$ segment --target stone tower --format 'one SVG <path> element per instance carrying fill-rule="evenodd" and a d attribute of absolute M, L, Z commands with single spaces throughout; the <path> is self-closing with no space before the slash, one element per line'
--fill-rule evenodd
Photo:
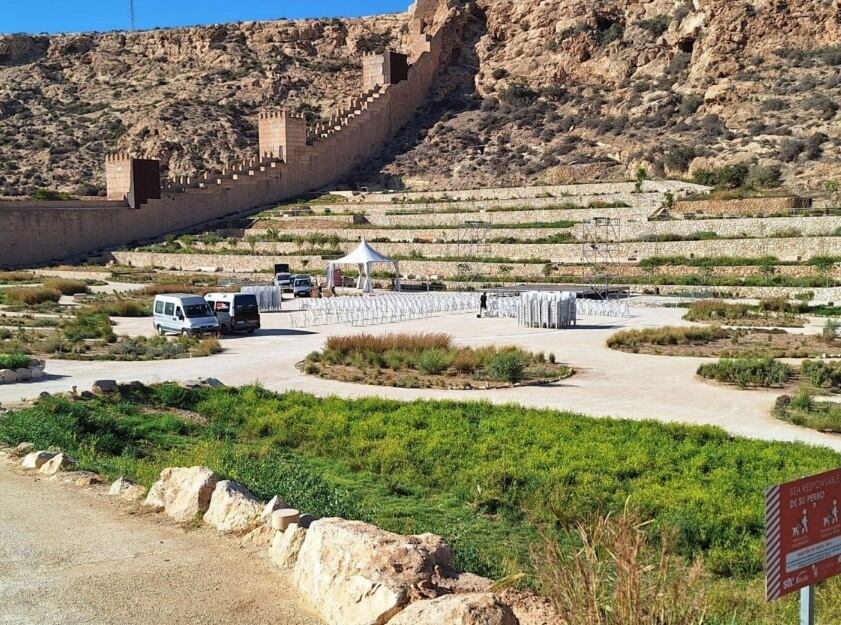
<path fill-rule="evenodd" d="M 161 189 L 160 161 L 155 159 L 137 159 L 127 153 L 124 152 L 106 156 L 106 179 L 107 199 L 117 201 L 127 201 L 131 208 L 138 208 L 152 199 L 161 199 Z"/>
<path fill-rule="evenodd" d="M 411 10 L 413 17 L 413 26 L 416 33 L 427 33 L 433 24 L 435 15 L 441 0 L 416 0 Z"/>
<path fill-rule="evenodd" d="M 283 110 L 260 113 L 258 122 L 259 142 L 259 152 L 261 158 L 275 158 L 287 161 L 290 156 L 306 147 L 307 135 L 307 127 L 306 120 L 303 115 L 296 115 Z"/>
<path fill-rule="evenodd" d="M 408 79 L 408 56 L 390 50 L 386 50 L 384 54 L 378 55 L 363 55 L 363 92 L 367 92 L 378 86 L 389 84 L 396 84 Z"/>

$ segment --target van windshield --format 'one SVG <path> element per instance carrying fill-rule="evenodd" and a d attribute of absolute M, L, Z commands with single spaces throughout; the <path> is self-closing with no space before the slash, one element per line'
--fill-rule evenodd
<path fill-rule="evenodd" d="M 209 308 L 205 302 L 201 304 L 190 304 L 184 306 L 184 311 L 187 318 L 195 318 L 213 316 Z"/>
<path fill-rule="evenodd" d="M 235 313 L 258 312 L 258 304 L 255 295 L 237 295 L 234 299 L 234 305 Z"/>

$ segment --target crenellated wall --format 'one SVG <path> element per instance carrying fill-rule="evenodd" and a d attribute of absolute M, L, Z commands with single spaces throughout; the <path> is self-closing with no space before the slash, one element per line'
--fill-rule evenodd
<path fill-rule="evenodd" d="M 443 40 L 450 23 L 445 0 L 429 0 L 417 3 L 421 13 L 415 15 L 408 68 L 404 81 L 379 85 L 366 91 L 346 110 L 339 111 L 327 124 L 308 129 L 304 119 L 281 111 L 264 113 L 259 118 L 260 141 L 257 158 L 232 168 L 167 185 L 156 199 L 137 204 L 138 210 L 130 209 L 132 194 L 131 159 L 121 156 L 107 160 L 108 199 L 127 202 L 123 206 L 94 202 L 80 208 L 60 207 L 47 202 L 34 208 L 28 203 L 0 202 L 0 266 L 10 267 L 39 264 L 86 254 L 102 249 L 144 240 L 196 226 L 227 216 L 272 205 L 280 201 L 324 186 L 344 176 L 383 147 L 386 141 L 408 122 L 426 96 L 439 66 Z"/>

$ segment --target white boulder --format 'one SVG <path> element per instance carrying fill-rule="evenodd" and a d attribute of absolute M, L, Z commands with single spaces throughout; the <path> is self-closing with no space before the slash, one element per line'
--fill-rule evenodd
<path fill-rule="evenodd" d="M 389 621 L 389 625 L 520 625 L 511 609 L 491 593 L 460 594 L 452 594 L 429 600 L 423 600 L 411 604 Z"/>
<path fill-rule="evenodd" d="M 135 483 L 123 477 L 120 477 L 112 483 L 109 489 L 109 495 L 118 497 L 125 500 L 132 501 L 136 501 L 142 498 L 146 493 L 146 489 L 141 485 Z"/>
<path fill-rule="evenodd" d="M 145 504 L 165 511 L 167 515 L 179 521 L 189 521 L 194 519 L 197 515 L 202 514 L 208 509 L 213 491 L 218 481 L 218 476 L 207 467 L 196 466 L 187 468 L 166 468 L 161 472 L 159 481 L 155 483 L 148 493 Z"/>
<path fill-rule="evenodd" d="M 11 450 L 10 455 L 16 458 L 21 458 L 36 450 L 33 444 L 29 442 L 20 442 L 16 447 Z"/>
<path fill-rule="evenodd" d="M 219 530 L 226 533 L 244 531 L 253 528 L 262 521 L 262 506 L 246 487 L 236 482 L 228 480 L 218 481 L 213 491 L 208 508 L 204 516 L 204 521 Z"/>
<path fill-rule="evenodd" d="M 0 372 L 0 382 L 5 383 L 14 383 L 18 380 L 16 372 L 14 370 L 6 369 L 2 369 Z"/>
<path fill-rule="evenodd" d="M 15 370 L 17 381 L 26 381 L 30 380 L 31 376 L 31 370 L 27 367 L 23 367 Z"/>
<path fill-rule="evenodd" d="M 291 524 L 284 532 L 279 531 L 275 532 L 269 552 L 270 559 L 281 568 L 290 569 L 294 567 L 298 559 L 300 550 L 305 538 L 307 530 L 295 524 Z"/>
<path fill-rule="evenodd" d="M 318 608 L 323 619 L 331 625 L 383 625 L 414 598 L 437 597 L 436 577 L 451 570 L 452 552 L 441 537 L 431 535 L 406 536 L 390 533 L 366 523 L 333 518 L 314 521 L 307 531 L 293 570 L 293 577 L 297 586 Z"/>
<path fill-rule="evenodd" d="M 57 455 L 56 453 L 48 451 L 35 451 L 27 454 L 22 460 L 21 465 L 24 469 L 39 469 L 47 462 Z"/>
<path fill-rule="evenodd" d="M 264 522 L 270 523 L 272 513 L 277 510 L 283 509 L 289 507 L 276 495 L 264 505 L 262 515 Z"/>
<path fill-rule="evenodd" d="M 54 475 L 60 471 L 70 468 L 77 463 L 76 461 L 63 453 L 58 453 L 40 466 L 39 472 L 46 475 Z"/>

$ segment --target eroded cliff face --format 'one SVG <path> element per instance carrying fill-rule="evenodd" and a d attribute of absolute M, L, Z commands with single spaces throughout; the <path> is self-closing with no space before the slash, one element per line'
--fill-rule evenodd
<path fill-rule="evenodd" d="M 815 189 L 826 179 L 841 176 L 841 5 L 838 0 L 694 0 L 478 0 L 460 3 L 464 21 L 427 106 L 379 158 L 359 171 L 366 178 L 385 174 L 400 180 L 445 185 L 511 184 L 600 177 L 623 177 L 642 164 L 655 174 L 688 175 L 699 169 L 739 162 L 758 164 L 757 175 L 767 177 L 778 169 L 787 185 Z M 37 186 L 74 191 L 80 183 L 102 187 L 101 156 L 117 147 L 161 156 L 172 175 L 201 172 L 205 163 L 229 162 L 251 154 L 256 140 L 253 114 L 264 105 L 281 105 L 323 116 L 359 90 L 360 53 L 404 44 L 409 16 L 403 14 L 356 20 L 250 23 L 199 28 L 81 36 L 0 38 L 0 193 L 24 193 Z"/>

